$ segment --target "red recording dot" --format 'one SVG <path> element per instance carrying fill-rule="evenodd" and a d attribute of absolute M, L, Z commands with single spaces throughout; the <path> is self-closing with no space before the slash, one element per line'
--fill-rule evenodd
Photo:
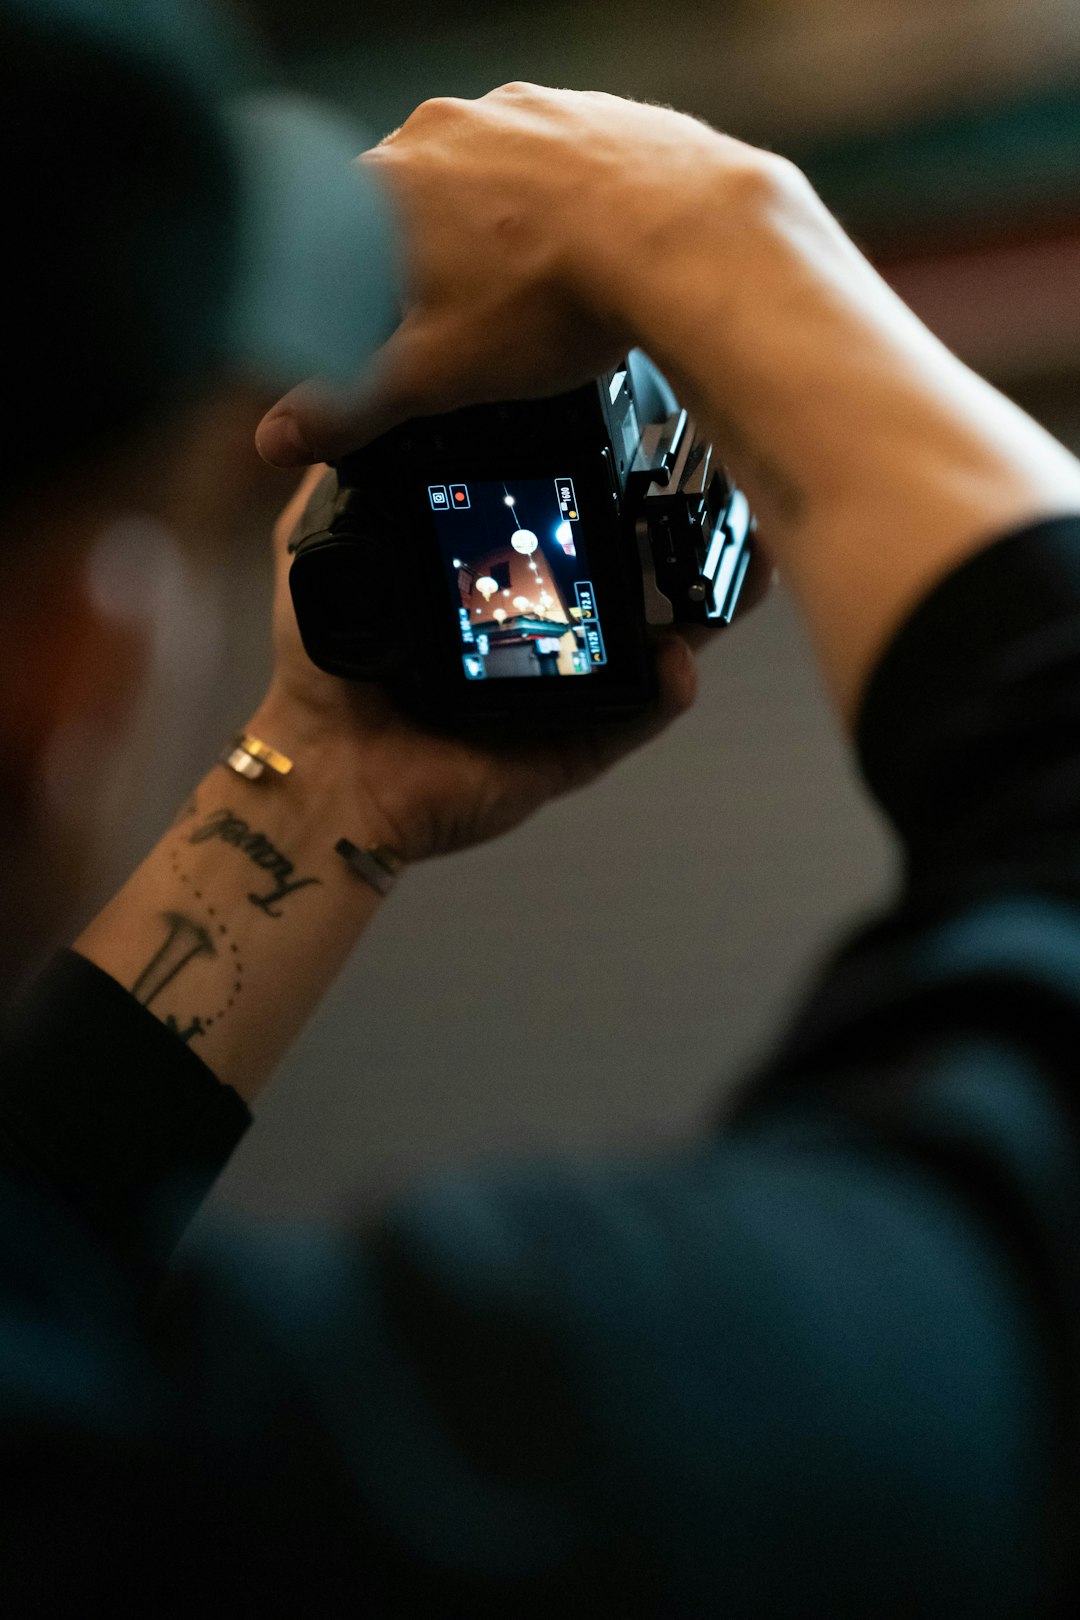
<path fill-rule="evenodd" d="M 458 491 L 459 492 L 455 492 L 455 501 L 459 504 L 463 504 L 465 497 L 462 492 Z"/>

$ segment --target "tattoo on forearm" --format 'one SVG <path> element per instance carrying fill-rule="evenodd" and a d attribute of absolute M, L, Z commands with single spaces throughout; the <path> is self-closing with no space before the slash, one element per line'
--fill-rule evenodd
<path fill-rule="evenodd" d="M 165 990 L 175 991 L 179 980 L 192 964 L 201 959 L 218 959 L 226 978 L 226 992 L 219 992 L 224 1004 L 208 1015 L 178 1015 L 171 1011 L 164 1017 L 165 1027 L 187 1044 L 208 1033 L 234 1005 L 243 988 L 244 970 L 238 945 L 230 937 L 229 927 L 221 921 L 217 909 L 205 900 L 202 892 L 181 869 L 178 852 L 174 850 L 171 857 L 173 876 L 189 890 L 205 917 L 205 922 L 187 912 L 175 911 L 161 914 L 164 936 L 159 947 L 132 987 L 133 995 L 149 1008 Z"/>
<path fill-rule="evenodd" d="M 315 877 L 293 879 L 294 863 L 278 850 L 262 833 L 252 830 L 248 824 L 227 808 L 214 812 L 204 824 L 191 833 L 187 841 L 194 845 L 217 839 L 241 850 L 255 865 L 268 873 L 276 886 L 268 893 L 260 895 L 252 893 L 247 896 L 250 902 L 271 917 L 278 918 L 283 915 L 279 902 L 300 890 L 313 885 L 320 885 L 322 880 Z"/>
<path fill-rule="evenodd" d="M 195 957 L 202 955 L 216 955 L 217 951 L 207 930 L 182 914 L 170 912 L 162 916 L 167 930 L 165 940 L 132 987 L 132 993 L 143 1006 L 150 1007 L 159 994 L 174 980 Z"/>
<path fill-rule="evenodd" d="M 162 914 L 163 935 L 160 944 L 131 987 L 134 997 L 149 1009 L 166 990 L 172 992 L 192 963 L 202 958 L 223 958 L 227 989 L 219 993 L 224 1004 L 211 1014 L 190 1015 L 169 1011 L 163 1020 L 167 1028 L 186 1044 L 206 1035 L 233 1006 L 243 987 L 244 972 L 238 945 L 229 937 L 230 929 L 181 865 L 180 850 L 184 842 L 195 846 L 216 839 L 241 850 L 255 866 L 266 872 L 273 885 L 268 893 L 247 895 L 250 903 L 275 919 L 282 915 L 281 902 L 301 889 L 322 883 L 317 877 L 294 877 L 295 866 L 270 840 L 228 809 L 217 810 L 190 833 L 180 833 L 181 842 L 170 852 L 173 877 L 189 891 L 199 911 L 172 911 Z M 175 820 L 178 827 L 200 813 L 197 796 L 193 795 Z"/>
<path fill-rule="evenodd" d="M 174 1015 L 169 1014 L 165 1021 L 167 1028 L 186 1044 L 190 1044 L 192 1039 L 205 1033 L 206 1027 L 201 1018 L 195 1017 L 187 1027 L 182 1029 Z"/>

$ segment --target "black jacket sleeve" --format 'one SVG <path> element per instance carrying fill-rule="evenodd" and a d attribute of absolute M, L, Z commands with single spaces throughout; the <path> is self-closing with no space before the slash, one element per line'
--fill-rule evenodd
<path fill-rule="evenodd" d="M 142 1287 L 154 1283 L 183 1232 L 251 1123 L 250 1111 L 236 1092 L 221 1083 L 198 1057 L 110 976 L 73 951 L 59 954 L 7 1014 L 0 1051 L 0 1163 L 8 1174 L 33 1183 L 64 1202 L 109 1253 Z"/>

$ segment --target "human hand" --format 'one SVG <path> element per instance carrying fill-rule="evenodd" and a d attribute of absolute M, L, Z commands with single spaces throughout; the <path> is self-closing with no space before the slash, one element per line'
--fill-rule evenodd
<path fill-rule="evenodd" d="M 378 684 L 349 682 L 323 672 L 309 660 L 300 640 L 288 585 L 289 545 L 304 524 L 328 470 L 320 465 L 309 470 L 277 524 L 275 534 L 274 674 L 271 691 L 250 728 L 290 754 L 306 752 L 318 758 L 318 774 L 349 802 L 343 825 L 361 825 L 373 841 L 387 844 L 409 861 L 452 852 L 508 832 L 549 800 L 594 781 L 624 757 L 657 736 L 694 703 L 698 674 L 689 641 L 700 645 L 715 632 L 663 633 L 656 648 L 660 696 L 653 710 L 640 720 L 593 728 L 555 739 L 496 745 L 429 732 L 402 714 Z M 742 594 L 747 609 L 767 591 L 772 567 L 761 553 Z"/>
<path fill-rule="evenodd" d="M 746 495 L 803 612 L 828 685 L 844 720 L 853 726 L 870 671 L 902 621 L 939 580 L 996 534 L 1077 508 L 1080 473 L 1074 456 L 939 343 L 877 274 L 795 167 L 673 112 L 601 95 L 510 85 L 474 102 L 430 101 L 364 160 L 383 181 L 401 217 L 408 275 L 402 323 L 379 357 L 365 392 L 333 398 L 302 387 L 265 417 L 257 440 L 266 459 L 288 465 L 337 457 L 406 419 L 471 403 L 556 393 L 603 373 L 629 347 L 641 347 L 659 365 Z"/>
<path fill-rule="evenodd" d="M 301 465 L 355 450 L 403 420 L 485 401 L 553 395 L 603 374 L 634 342 L 633 322 L 620 308 L 620 278 L 641 256 L 655 255 L 666 241 L 696 238 L 702 219 L 770 159 L 682 114 L 601 94 L 550 90 L 517 83 L 475 101 L 439 100 L 422 104 L 401 128 L 362 158 L 388 190 L 402 223 L 408 286 L 401 325 L 378 357 L 363 391 L 332 393 L 307 384 L 292 392 L 265 417 L 256 436 L 261 455 L 278 465 Z"/>

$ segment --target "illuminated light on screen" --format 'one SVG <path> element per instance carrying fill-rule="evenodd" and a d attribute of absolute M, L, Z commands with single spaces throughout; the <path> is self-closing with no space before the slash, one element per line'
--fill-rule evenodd
<path fill-rule="evenodd" d="M 545 478 L 439 485 L 449 490 L 452 502 L 431 509 L 464 656 L 465 677 L 469 680 L 588 676 L 607 665 L 607 653 L 588 562 L 588 517 L 582 518 L 572 480 Z"/>
<path fill-rule="evenodd" d="M 570 521 L 562 521 L 558 526 L 555 533 L 556 539 L 568 557 L 576 557 L 576 548 L 573 529 Z"/>

